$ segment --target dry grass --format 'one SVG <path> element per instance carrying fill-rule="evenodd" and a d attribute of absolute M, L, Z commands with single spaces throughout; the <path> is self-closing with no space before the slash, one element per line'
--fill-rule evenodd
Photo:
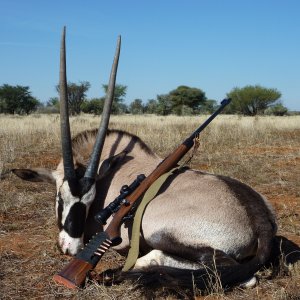
<path fill-rule="evenodd" d="M 108 287 L 95 283 L 89 283 L 85 290 L 71 291 L 56 285 L 51 278 L 69 259 L 59 253 L 55 242 L 57 234 L 54 213 L 54 187 L 47 184 L 26 183 L 8 173 L 9 169 L 19 167 L 42 167 L 55 168 L 60 158 L 60 148 L 59 117 L 54 115 L 50 116 L 33 115 L 28 117 L 0 116 L 0 203 L 0 299 L 7 299 L 86 299 L 90 298 L 109 299 L 178 299 L 194 297 L 198 299 L 253 299 L 300 299 L 300 267 L 299 263 L 288 269 L 283 255 L 280 270 L 270 267 L 259 273 L 260 283 L 255 289 L 247 290 L 236 289 L 226 292 L 219 286 L 214 286 L 206 296 L 201 296 L 201 292 L 196 289 L 190 292 L 179 289 L 173 290 L 160 289 L 156 291 L 147 290 L 128 283 Z M 300 246 L 300 194 L 299 189 L 300 167 L 300 117 L 260 117 L 252 118 L 232 116 L 219 116 L 201 135 L 200 148 L 192 160 L 192 167 L 214 173 L 229 175 L 249 184 L 262 193 L 271 201 L 277 213 L 279 221 L 279 233 Z M 157 153 L 163 157 L 171 151 L 195 129 L 206 117 L 190 117 L 112 116 L 111 127 L 126 130 L 139 136 Z M 98 127 L 99 117 L 84 115 L 70 119 L 73 135 L 85 129 Z M 111 250 L 104 260 L 101 268 L 121 266 L 124 259 Z"/>

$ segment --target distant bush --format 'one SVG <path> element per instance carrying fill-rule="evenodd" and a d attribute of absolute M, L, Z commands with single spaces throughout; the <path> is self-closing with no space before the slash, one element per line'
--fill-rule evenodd
<path fill-rule="evenodd" d="M 36 113 L 43 114 L 58 114 L 59 112 L 59 107 L 51 106 L 40 106 L 36 111 Z"/>
<path fill-rule="evenodd" d="M 242 88 L 237 87 L 231 90 L 227 95 L 227 97 L 232 99 L 231 104 L 224 110 L 228 113 L 233 114 L 237 113 L 250 116 L 254 116 L 258 114 L 263 114 L 265 110 L 272 106 L 281 96 L 281 93 L 277 89 L 271 88 L 266 88 L 259 85 L 253 86 L 249 85 Z"/>
<path fill-rule="evenodd" d="M 264 114 L 268 115 L 283 116 L 287 114 L 288 113 L 288 109 L 280 103 L 274 105 L 269 107 L 269 108 L 265 110 Z"/>
<path fill-rule="evenodd" d="M 37 109 L 40 103 L 37 99 L 32 96 L 28 86 L 22 86 L 18 85 L 16 86 L 12 86 L 8 84 L 5 84 L 0 87 L 0 113 L 11 114 L 29 114 Z"/>

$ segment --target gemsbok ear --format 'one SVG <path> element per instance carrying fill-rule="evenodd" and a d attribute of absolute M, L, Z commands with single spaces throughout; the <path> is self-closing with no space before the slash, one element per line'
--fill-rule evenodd
<path fill-rule="evenodd" d="M 118 154 L 110 157 L 104 160 L 101 165 L 98 172 L 98 179 L 101 178 L 102 178 L 107 175 L 109 171 L 111 171 L 113 167 L 114 167 L 124 159 L 127 154 L 127 151 L 123 151 Z"/>
<path fill-rule="evenodd" d="M 22 179 L 25 180 L 33 182 L 46 182 L 50 183 L 55 184 L 55 179 L 53 175 L 53 171 L 48 169 L 40 168 L 36 168 L 34 169 L 12 169 L 11 171 L 16 175 Z"/>

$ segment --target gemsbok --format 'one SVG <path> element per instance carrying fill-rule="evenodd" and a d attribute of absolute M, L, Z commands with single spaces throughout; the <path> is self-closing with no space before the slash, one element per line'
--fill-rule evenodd
<path fill-rule="evenodd" d="M 133 270 L 130 274 L 138 277 L 147 284 L 147 278 L 152 282 L 189 287 L 195 284 L 201 286 L 201 277 L 208 269 L 215 266 L 223 285 L 242 283 L 246 286 L 252 286 L 256 284 L 255 274 L 268 259 L 277 228 L 275 215 L 271 206 L 265 198 L 246 184 L 228 177 L 186 168 L 184 170 L 168 178 L 158 194 L 148 206 L 143 217 L 140 236 L 141 253 L 145 254 L 138 259 Z M 30 169 L 14 169 L 13 172 L 22 179 L 37 182 L 50 182 L 56 185 L 56 217 L 59 230 L 59 245 L 63 253 L 75 255 L 94 234 L 103 229 L 94 219 L 94 215 L 118 196 L 123 185 L 131 183 L 137 175 L 143 173 L 147 176 L 162 160 L 139 137 L 123 131 L 107 129 L 111 104 L 113 98 L 120 47 L 120 37 L 118 41 L 104 109 L 99 129 L 84 131 L 71 139 L 68 113 L 65 44 L 65 28 L 62 37 L 60 72 L 61 129 L 62 158 L 55 171 L 40 168 Z M 125 255 L 128 250 L 132 222 L 126 222 L 121 229 L 123 242 L 114 248 Z"/>

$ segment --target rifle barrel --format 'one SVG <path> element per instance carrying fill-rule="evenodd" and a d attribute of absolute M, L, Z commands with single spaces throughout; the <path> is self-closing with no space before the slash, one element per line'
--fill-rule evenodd
<path fill-rule="evenodd" d="M 222 99 L 220 107 L 202 124 L 197 128 L 187 140 L 192 139 L 192 140 L 197 136 L 198 136 L 200 132 L 204 130 L 215 117 L 232 101 L 230 100 L 232 99 L 228 98 L 223 100 Z"/>

